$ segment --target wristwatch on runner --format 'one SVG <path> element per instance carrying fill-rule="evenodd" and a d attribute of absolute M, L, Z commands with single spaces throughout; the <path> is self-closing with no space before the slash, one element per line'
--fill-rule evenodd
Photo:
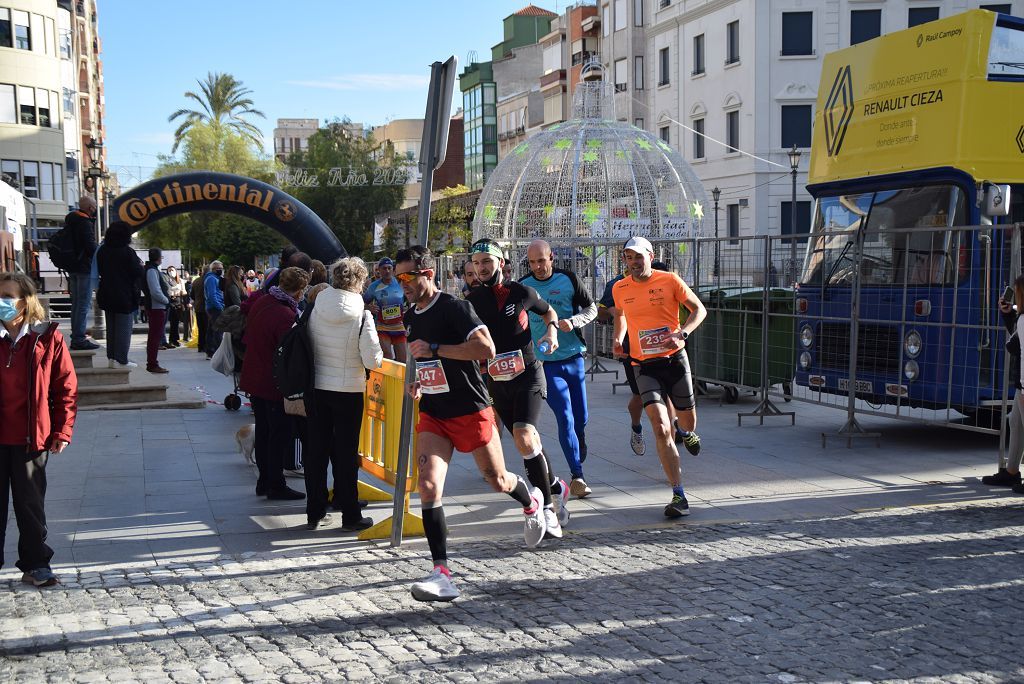
<path fill-rule="evenodd" d="M 681 338 L 684 342 L 686 341 L 688 337 L 688 333 L 684 330 L 682 330 L 681 333 Z"/>
<path fill-rule="evenodd" d="M 438 358 L 438 349 L 440 345 L 437 343 L 431 343 L 429 346 L 433 358 Z"/>

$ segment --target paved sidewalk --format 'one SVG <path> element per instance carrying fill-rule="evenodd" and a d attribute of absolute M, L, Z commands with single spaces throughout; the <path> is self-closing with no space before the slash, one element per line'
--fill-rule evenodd
<path fill-rule="evenodd" d="M 55 568 L 66 584 L 46 593 L 20 585 L 14 567 L 0 569 L 0 681 L 314 680 L 348 677 L 471 681 L 522 679 L 773 681 L 877 680 L 1000 681 L 1024 680 L 1017 646 L 1024 498 L 980 486 L 977 477 L 993 471 L 997 440 L 967 432 L 870 419 L 864 425 L 883 431 L 882 443 L 821 449 L 820 432 L 839 429 L 844 413 L 795 402 L 797 426 L 783 419 L 736 428 L 736 412 L 750 410 L 752 399 L 730 407 L 705 397 L 698 408 L 704 449 L 698 458 L 684 456 L 684 474 L 693 514 L 683 522 L 667 522 L 660 513 L 669 495 L 652 443 L 642 459 L 630 451 L 624 393 L 612 395 L 610 375 L 589 384 L 591 416 L 586 473 L 595 495 L 569 504 L 574 514 L 566 540 L 534 554 L 522 549 L 522 518 L 506 496 L 492 494 L 466 455 L 455 456 L 444 502 L 452 535 L 451 554 L 464 596 L 453 607 L 427 607 L 410 600 L 406 585 L 428 569 L 426 544 L 412 539 L 399 550 L 358 541 L 334 528 L 308 532 L 302 503 L 269 502 L 254 495 L 255 472 L 236 451 L 234 432 L 253 418 L 247 409 L 229 413 L 220 405 L 232 382 L 212 372 L 202 353 L 181 349 L 160 353 L 171 383 L 202 388 L 214 403 L 201 410 L 81 412 L 72 447 L 49 462 L 47 506 Z M 566 473 L 550 412 L 545 409 L 540 430 L 555 470 Z M 518 473 L 523 469 L 507 435 L 506 461 Z M 17 558 L 13 519 L 5 545 L 8 560 Z M 390 515 L 390 507 L 376 503 L 367 512 L 377 520 Z"/>

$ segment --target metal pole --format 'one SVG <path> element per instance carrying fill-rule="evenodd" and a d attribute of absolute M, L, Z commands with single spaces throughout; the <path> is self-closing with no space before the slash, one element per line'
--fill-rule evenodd
<path fill-rule="evenodd" d="M 797 207 L 796 201 L 797 183 L 797 167 L 794 165 L 792 169 L 792 189 L 791 212 L 790 259 L 790 268 L 792 273 L 791 284 L 796 282 L 796 277 L 797 269 L 796 265 Z"/>
<path fill-rule="evenodd" d="M 444 62 L 434 62 L 431 66 L 431 78 L 428 96 L 419 166 L 422 172 L 418 230 L 419 244 L 427 247 L 429 237 L 430 203 L 433 181 L 433 172 L 438 162 L 439 117 L 447 115 L 447 111 L 442 111 L 442 106 L 449 107 L 451 101 L 442 103 L 445 88 L 442 82 L 445 73 Z M 403 398 L 393 509 L 391 536 L 391 547 L 397 547 L 401 545 L 404 522 L 406 489 L 413 434 L 414 403 L 406 394 Z M 404 382 L 406 387 L 412 385 L 416 378 L 416 363 L 407 350 Z"/>

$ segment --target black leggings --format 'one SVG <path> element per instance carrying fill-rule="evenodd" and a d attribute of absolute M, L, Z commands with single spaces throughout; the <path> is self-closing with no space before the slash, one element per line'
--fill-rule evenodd
<path fill-rule="evenodd" d="M 294 449 L 294 438 L 290 417 L 285 413 L 282 399 L 269 400 L 253 396 L 251 402 L 255 420 L 255 459 L 259 471 L 257 489 L 264 490 L 268 493 L 284 489 L 286 485 L 283 470 L 287 452 Z"/>
<path fill-rule="evenodd" d="M 313 402 L 307 403 L 307 423 L 309 448 L 302 453 L 307 497 L 307 519 L 319 520 L 327 511 L 327 468 L 330 463 L 334 476 L 334 496 L 331 507 L 342 512 L 342 524 L 354 524 L 363 517 L 358 502 L 357 484 L 360 461 L 358 449 L 363 412 L 363 393 L 326 391 L 317 389 L 313 394 Z"/>

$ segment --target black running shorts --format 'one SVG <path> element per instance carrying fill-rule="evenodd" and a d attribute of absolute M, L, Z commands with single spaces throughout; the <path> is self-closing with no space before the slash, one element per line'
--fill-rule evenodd
<path fill-rule="evenodd" d="M 508 381 L 498 381 L 488 378 L 488 388 L 492 398 L 495 410 L 504 425 L 510 432 L 517 426 L 529 425 L 537 427 L 541 408 L 546 398 L 547 391 L 545 378 L 541 364 L 535 361 L 517 377 Z"/>
<path fill-rule="evenodd" d="M 637 384 L 644 406 L 654 403 L 666 403 L 667 398 L 677 410 L 688 410 L 694 408 L 695 403 L 692 379 L 686 353 L 682 350 L 669 357 L 645 361 L 637 369 Z"/>
<path fill-rule="evenodd" d="M 629 358 L 622 361 L 625 378 L 633 395 L 639 396 L 640 392 L 637 385 L 636 372 L 637 368 Z"/>

